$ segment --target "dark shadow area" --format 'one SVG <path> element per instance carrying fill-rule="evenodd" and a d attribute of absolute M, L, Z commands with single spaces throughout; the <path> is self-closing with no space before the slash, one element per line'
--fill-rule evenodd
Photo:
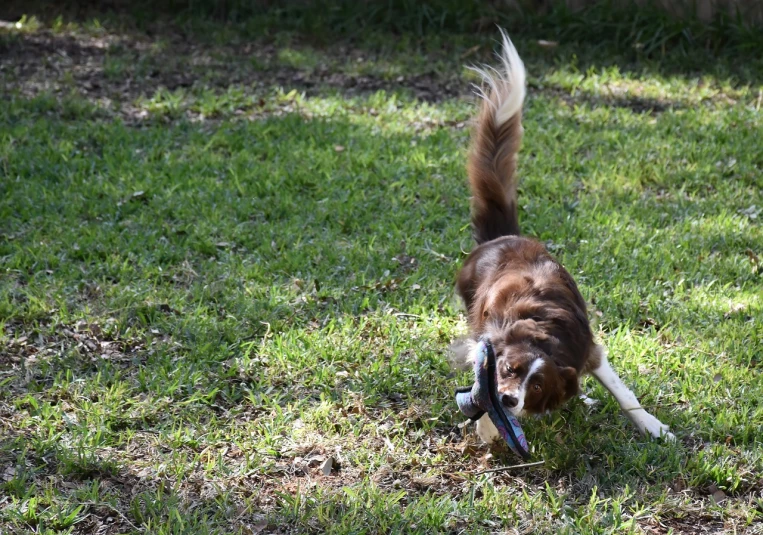
<path fill-rule="evenodd" d="M 4 73 L 3 84 L 5 92 L 16 92 L 26 97 L 44 95 L 65 98 L 75 95 L 85 99 L 97 108 L 122 117 L 129 123 L 141 122 L 149 116 L 147 109 L 155 99 L 172 99 L 176 104 L 169 112 L 201 120 L 240 116 L 262 117 L 271 114 L 262 99 L 277 90 L 287 93 L 292 89 L 310 96 L 367 96 L 379 91 L 433 103 L 456 98 L 473 98 L 470 79 L 458 73 L 461 62 L 453 63 L 451 59 L 443 60 L 441 51 L 434 56 L 434 61 L 448 61 L 433 68 L 421 63 L 409 65 L 398 52 L 391 54 L 347 44 L 318 48 L 296 44 L 285 45 L 250 43 L 208 45 L 170 35 L 167 42 L 143 35 L 70 33 L 40 30 L 0 36 L 0 69 Z M 582 89 L 571 89 L 530 81 L 529 94 L 562 100 L 567 106 L 611 107 L 652 114 L 687 107 L 687 102 L 666 97 L 654 98 L 606 88 L 595 94 Z M 542 79 L 546 72 L 553 72 L 565 62 L 531 54 L 525 61 L 536 76 Z M 224 106 L 208 110 L 200 102 L 210 95 L 229 95 Z M 721 92 L 706 99 L 708 103 L 730 104 L 735 100 Z M 580 72 L 594 65 L 570 57 Z M 720 84 L 722 80 L 712 80 L 709 84 Z"/>
<path fill-rule="evenodd" d="M 262 512 L 245 506 L 237 492 L 241 488 L 223 490 L 205 482 L 202 474 L 197 474 L 185 482 L 175 480 L 170 474 L 158 474 L 153 469 L 139 469 L 111 458 L 108 449 L 73 448 L 62 442 L 53 445 L 42 437 L 6 430 L 0 432 L 0 513 L 0 524 L 8 534 L 35 532 L 57 532 L 69 529 L 80 535 L 109 535 L 127 533 L 145 533 L 148 525 L 155 532 L 198 534 L 233 532 L 286 534 L 276 523 L 268 522 Z M 57 494 L 53 500 L 39 494 L 42 489 L 51 489 Z M 258 492 L 257 485 L 245 492 L 249 496 Z M 14 507 L 14 514 L 9 513 L 12 502 L 26 507 Z"/>
<path fill-rule="evenodd" d="M 126 36 L 121 45 L 130 48 L 132 39 L 167 42 L 175 52 L 204 47 L 212 43 L 249 58 L 270 55 L 268 47 L 282 48 L 286 44 L 325 52 L 333 59 L 345 56 L 351 61 L 361 56 L 371 61 L 383 50 L 395 50 L 398 56 L 427 56 L 456 64 L 488 60 L 496 39 L 495 25 L 505 26 L 517 41 L 533 45 L 522 49 L 522 57 L 532 65 L 575 63 L 580 72 L 617 66 L 623 73 L 651 73 L 689 78 L 711 77 L 745 85 L 759 85 L 763 64 L 759 51 L 763 46 L 763 33 L 759 28 L 747 27 L 745 20 L 724 16 L 706 25 L 690 18 L 683 21 L 652 7 L 632 10 L 618 9 L 604 1 L 575 14 L 559 6 L 544 13 L 507 11 L 499 2 L 445 2 L 434 5 L 403 2 L 249 2 L 233 0 L 229 2 L 76 2 L 9 2 L 0 9 L 0 19 L 13 22 L 25 15 L 64 28 L 69 20 L 83 26 L 101 19 L 107 34 L 112 27 Z M 255 78 L 306 89 L 321 85 L 349 90 L 368 90 L 410 88 L 424 100 L 437 100 L 463 92 L 464 82 L 455 86 L 440 73 L 406 72 L 389 77 L 363 76 L 340 77 L 334 69 L 292 70 L 277 61 L 266 61 L 255 68 L 261 73 Z M 42 53 L 61 46 L 65 52 L 66 43 L 39 44 Z M 228 84 L 240 81 L 238 68 L 230 68 Z M 166 82 L 168 88 L 187 86 L 182 78 Z"/>
<path fill-rule="evenodd" d="M 367 529 L 377 527 L 404 530 L 423 524 L 442 532 L 455 533 L 478 526 L 495 529 L 496 525 L 532 527 L 532 511 L 507 512 L 504 516 L 467 520 L 463 511 L 454 521 L 434 527 L 424 504 L 420 515 L 404 511 L 419 499 L 430 504 L 439 500 L 450 510 L 455 499 L 466 512 L 468 501 L 482 500 L 487 482 L 467 459 L 484 454 L 483 447 L 463 442 L 454 443 L 452 457 L 464 456 L 468 463 L 452 462 L 441 476 L 424 476 L 406 466 L 386 465 L 367 476 L 346 478 L 342 473 L 352 467 L 338 467 L 328 476 L 322 474 L 311 450 L 276 458 L 279 470 L 262 477 L 255 469 L 228 476 L 227 484 L 206 475 L 202 466 L 180 479 L 148 462 L 166 458 L 171 463 L 169 450 L 139 452 L 140 436 L 136 436 L 129 455 L 135 462 L 116 455 L 113 448 L 73 447 L 62 442 L 54 445 L 43 436 L 6 429 L 0 433 L 0 522 L 11 534 L 43 529 L 64 530 L 73 527 L 75 533 L 104 535 L 145 532 L 147 526 L 173 533 L 267 533 L 320 532 L 335 524 L 359 522 Z M 538 468 L 494 473 L 488 478 L 495 489 L 541 488 L 550 480 L 564 484 L 568 490 L 556 498 L 568 504 L 584 504 L 594 491 L 598 500 L 616 496 L 625 485 L 638 493 L 654 486 L 667 487 L 680 494 L 688 483 L 680 467 L 691 461 L 692 453 L 671 453 L 668 460 L 661 445 L 642 441 L 615 449 L 596 436 L 612 425 L 610 417 L 574 403 L 561 413 L 569 417 L 572 412 L 589 411 L 589 428 L 567 431 L 580 434 L 587 443 L 586 452 L 567 451 L 553 470 Z M 716 532 L 724 522 L 697 511 L 696 516 L 664 511 L 657 526 L 648 517 L 638 519 L 638 525 L 654 533 L 702 534 Z M 629 470 L 627 476 L 608 477 L 614 467 L 631 466 L 635 456 L 649 459 L 649 471 Z M 20 508 L 24 513 L 3 517 L 3 507 L 26 502 L 34 496 L 37 500 L 34 507 Z M 392 508 L 378 509 L 387 496 L 399 493 L 403 488 L 407 494 L 404 500 L 391 502 Z M 38 493 L 43 488 L 56 492 L 55 502 Z M 499 455 L 496 460 L 514 465 L 516 459 Z M 745 489 L 739 496 L 754 496 L 755 489 Z M 567 525 L 559 518 L 552 525 L 559 529 Z M 712 468 L 708 468 L 707 481 L 713 481 Z"/>

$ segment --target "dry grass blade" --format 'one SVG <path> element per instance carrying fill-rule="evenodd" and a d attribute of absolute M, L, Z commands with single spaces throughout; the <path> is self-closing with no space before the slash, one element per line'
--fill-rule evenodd
<path fill-rule="evenodd" d="M 530 463 L 526 463 L 515 465 L 506 466 L 489 469 L 473 472 L 475 476 L 476 475 L 484 475 L 482 474 L 501 472 L 508 471 L 516 469 L 526 468 L 538 466 L 545 464 L 545 460 Z"/>

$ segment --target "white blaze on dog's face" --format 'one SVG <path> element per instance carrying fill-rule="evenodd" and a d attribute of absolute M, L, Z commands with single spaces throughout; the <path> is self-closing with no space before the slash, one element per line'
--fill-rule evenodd
<path fill-rule="evenodd" d="M 497 387 L 502 403 L 507 410 L 516 416 L 527 414 L 540 414 L 553 410 L 578 392 L 578 378 L 576 370 L 570 367 L 560 367 L 545 353 L 528 342 L 507 345 L 496 344 Z"/>
<path fill-rule="evenodd" d="M 542 391 L 542 386 L 540 380 L 540 375 L 545 364 L 545 360 L 539 356 L 530 361 L 528 365 L 504 363 L 498 368 L 498 389 L 502 404 L 511 412 L 516 415 L 523 415 L 527 399 L 528 389 L 535 392 Z M 505 361 L 509 359 L 501 359 Z"/>

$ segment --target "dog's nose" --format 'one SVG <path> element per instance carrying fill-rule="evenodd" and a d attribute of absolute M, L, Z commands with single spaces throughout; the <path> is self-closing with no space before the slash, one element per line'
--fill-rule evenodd
<path fill-rule="evenodd" d="M 507 408 L 511 408 L 516 407 L 518 403 L 518 399 L 514 396 L 507 394 L 502 394 L 501 399 L 502 404 Z"/>

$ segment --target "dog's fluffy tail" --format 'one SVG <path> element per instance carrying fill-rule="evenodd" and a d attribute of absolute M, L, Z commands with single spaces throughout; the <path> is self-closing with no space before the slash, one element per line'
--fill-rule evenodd
<path fill-rule="evenodd" d="M 473 68 L 484 80 L 479 92 L 481 99 L 481 108 L 474 127 L 471 150 L 468 160 L 468 172 L 472 195 L 472 221 L 474 236 L 478 244 L 503 236 L 519 234 L 517 207 L 516 157 L 522 137 L 521 112 L 526 92 L 526 75 L 524 66 L 516 50 L 506 33 L 502 30 L 503 43 L 500 55 L 501 65 L 498 70 L 491 67 Z"/>

